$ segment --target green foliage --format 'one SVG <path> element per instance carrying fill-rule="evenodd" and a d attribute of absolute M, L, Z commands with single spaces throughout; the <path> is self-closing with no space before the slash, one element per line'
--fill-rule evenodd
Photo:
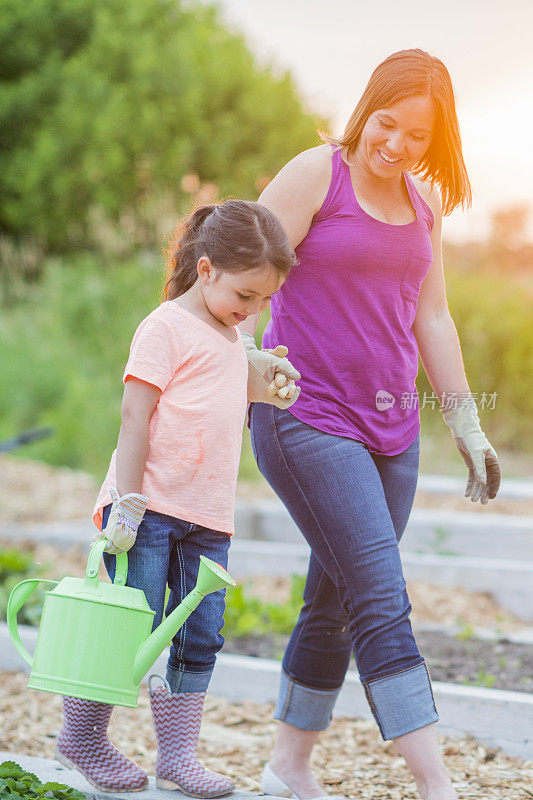
<path fill-rule="evenodd" d="M 227 638 L 236 638 L 251 635 L 261 635 L 272 633 L 289 634 L 295 625 L 302 603 L 303 590 L 305 581 L 302 577 L 292 575 L 291 580 L 290 597 L 287 603 L 267 602 L 251 595 L 250 584 L 242 584 L 228 590 L 226 604 L 224 634 Z"/>
<path fill-rule="evenodd" d="M 5 620 L 8 600 L 12 590 L 19 582 L 31 578 L 37 578 L 44 572 L 44 566 L 35 564 L 32 553 L 14 548 L 0 548 L 0 619 Z M 38 625 L 44 600 L 44 588 L 39 585 L 18 613 L 18 624 Z"/>
<path fill-rule="evenodd" d="M 488 672 L 484 669 L 479 669 L 476 677 L 475 686 L 483 687 L 488 688 L 493 688 L 496 681 L 496 676 Z"/>
<path fill-rule="evenodd" d="M 475 630 L 471 623 L 461 618 L 457 619 L 457 623 L 461 626 L 459 631 L 455 634 L 455 638 L 462 640 L 470 640 L 475 638 Z"/>
<path fill-rule="evenodd" d="M 96 209 L 107 220 L 117 223 L 127 211 L 127 228 L 141 243 L 151 239 L 158 226 L 157 200 L 167 195 L 172 213 L 189 202 L 189 195 L 179 188 L 182 176 L 195 173 L 201 182 L 215 183 L 222 195 L 234 195 L 256 199 L 259 181 L 274 174 L 291 156 L 317 142 L 316 125 L 325 124 L 306 113 L 290 76 L 257 65 L 242 36 L 225 28 L 215 7 L 181 0 L 53 0 L 4 0 L 0 20 L 0 146 L 0 230 L 15 236 L 35 234 L 56 251 L 94 241 L 90 215 Z"/>
<path fill-rule="evenodd" d="M 24 430 L 43 425 L 54 426 L 55 436 L 27 446 L 18 455 L 87 470 L 102 480 L 118 437 L 122 391 L 121 377 L 136 326 L 158 304 L 164 279 L 162 264 L 154 258 L 134 259 L 104 265 L 96 256 L 86 255 L 48 261 L 40 282 L 27 285 L 25 298 L 0 315 L 0 359 L 4 392 L 0 392 L 0 439 L 8 438 Z M 448 269 L 450 304 L 462 341 L 467 370 L 473 391 L 499 392 L 495 410 L 480 411 L 482 424 L 495 447 L 527 453 L 533 449 L 533 431 L 528 421 L 533 415 L 533 331 L 530 321 L 530 299 L 502 278 L 459 274 Z M 425 409 L 421 411 L 423 429 L 456 451 L 438 410 Z M 251 449 L 249 432 L 244 430 L 240 477 L 254 481 L 259 475 Z M 418 380 L 420 393 L 428 386 L 422 370 Z M 444 541 L 439 532 L 434 545 L 444 548 Z M 261 332 L 269 317 L 266 311 L 260 322 Z"/>
<path fill-rule="evenodd" d="M 56 782 L 41 782 L 37 776 L 24 770 L 21 766 L 12 761 L 5 761 L 0 766 L 0 800 L 36 800 L 40 798 L 55 798 L 55 800 L 86 800 L 86 795 L 78 790 Z"/>
<path fill-rule="evenodd" d="M 472 392 L 477 393 L 482 427 L 494 446 L 518 452 L 527 452 L 533 450 L 533 437 L 530 421 L 533 416 L 533 327 L 531 323 L 532 296 L 522 290 L 507 277 L 483 270 L 468 272 L 454 271 L 452 263 L 446 271 L 449 306 L 459 335 L 467 374 Z M 421 409 L 422 429 L 439 433 L 443 426 L 441 416 L 437 409 Z M 432 390 L 421 366 L 417 382 L 419 396 L 426 392 L 430 395 Z M 484 391 L 488 395 L 497 392 L 495 410 L 481 408 L 480 399 Z"/>
<path fill-rule="evenodd" d="M 0 438 L 31 428 L 40 420 L 54 427 L 56 435 L 26 449 L 34 457 L 51 463 L 83 468 L 103 478 L 118 436 L 122 390 L 122 372 L 128 356 L 130 342 L 138 323 L 157 305 L 163 280 L 161 271 L 151 263 L 126 262 L 117 267 L 103 270 L 98 260 L 89 256 L 81 256 L 68 262 L 68 269 L 59 261 L 50 262 L 39 285 L 28 286 L 25 301 L 0 317 L 0 360 L 3 365 L 3 382 L 11 391 L 0 393 Z"/>
<path fill-rule="evenodd" d="M 438 526 L 433 529 L 432 541 L 430 546 L 433 553 L 441 555 L 458 555 L 454 552 L 446 547 L 450 537 L 450 531 L 442 526 Z"/>

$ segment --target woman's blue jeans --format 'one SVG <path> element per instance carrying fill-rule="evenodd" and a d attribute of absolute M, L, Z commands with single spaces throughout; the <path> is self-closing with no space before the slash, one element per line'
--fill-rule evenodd
<path fill-rule="evenodd" d="M 258 467 L 287 508 L 312 550 L 301 612 L 284 655 L 280 694 L 275 717 L 303 730 L 322 730 L 329 724 L 335 702 L 347 670 L 352 650 L 366 695 L 384 739 L 392 739 L 438 720 L 427 668 L 414 639 L 409 617 L 411 611 L 398 546 L 412 507 L 418 474 L 419 439 L 398 456 L 372 454 L 362 442 L 321 432 L 272 405 L 257 403 L 250 408 L 252 444 Z"/>
<path fill-rule="evenodd" d="M 194 587 L 197 579 L 200 555 L 204 555 L 227 569 L 230 535 L 153 511 L 147 510 L 139 527 L 135 543 L 128 553 L 128 572 L 126 585 L 143 590 L 150 608 L 155 612 L 153 629 L 161 623 L 164 610 L 167 617 Z M 224 639 L 220 632 L 224 624 L 225 588 L 205 596 L 172 639 L 166 677 L 172 692 L 179 693 L 206 692 L 214 667 L 217 653 L 223 645 Z M 105 565 L 110 578 L 114 579 L 116 558 L 104 552 Z M 106 524 L 111 506 L 107 506 L 103 512 L 103 528 Z M 169 599 L 165 610 L 165 597 L 167 582 L 169 589 Z"/>

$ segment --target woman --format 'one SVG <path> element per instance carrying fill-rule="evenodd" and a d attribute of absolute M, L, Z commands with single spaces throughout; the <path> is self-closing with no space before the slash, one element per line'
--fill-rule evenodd
<path fill-rule="evenodd" d="M 501 476 L 497 456 L 482 432 L 465 373 L 456 329 L 447 307 L 441 255 L 441 216 L 470 201 L 470 185 L 463 159 L 451 80 L 441 61 L 418 49 L 395 53 L 376 68 L 342 136 L 298 155 L 281 170 L 259 199 L 280 218 L 300 261 L 271 303 L 272 317 L 262 343 L 267 348 L 279 340 L 288 346 L 291 360 L 301 375 L 301 395 L 289 410 L 257 402 L 251 409 L 252 440 L 258 466 L 293 517 L 312 549 L 302 611 L 284 656 L 279 700 L 275 715 L 281 722 L 274 754 L 263 775 L 262 791 L 308 800 L 325 794 L 310 772 L 309 759 L 320 730 L 326 729 L 353 650 L 366 695 L 384 740 L 392 739 L 413 774 L 423 800 L 452 800 L 457 797 L 440 756 L 435 729 L 437 715 L 426 665 L 413 636 L 398 543 L 408 520 L 416 488 L 419 454 L 419 412 L 413 397 L 419 355 L 469 472 L 466 496 L 485 503 L 497 493 Z M 261 360 L 250 335 L 246 342 L 252 364 Z M 251 335 L 255 331 L 256 317 L 240 326 Z"/>

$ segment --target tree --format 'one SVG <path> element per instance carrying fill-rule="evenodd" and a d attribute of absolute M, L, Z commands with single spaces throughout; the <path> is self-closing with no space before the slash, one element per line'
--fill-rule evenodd
<path fill-rule="evenodd" d="M 317 142 L 316 126 L 326 124 L 305 111 L 289 74 L 276 75 L 270 67 L 258 67 L 242 36 L 225 29 L 215 8 L 178 0 L 24 0 L 3 0 L 0 30 L 0 233 L 13 237 L 36 235 L 53 251 L 91 243 L 91 214 L 96 210 L 107 222 L 117 223 L 121 218 L 133 237 L 140 220 L 147 221 L 160 198 L 166 197 L 175 214 L 190 197 L 180 184 L 184 175 L 196 175 L 201 183 L 214 183 L 221 194 L 256 198 L 259 185 L 273 175 L 289 157 Z"/>

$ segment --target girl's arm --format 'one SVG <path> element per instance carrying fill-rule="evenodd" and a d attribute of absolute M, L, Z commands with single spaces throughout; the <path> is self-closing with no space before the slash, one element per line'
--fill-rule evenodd
<path fill-rule="evenodd" d="M 144 473 L 149 450 L 149 438 L 150 420 L 161 395 L 161 390 L 153 385 L 131 377 L 126 381 L 121 410 L 122 422 L 118 439 L 116 461 L 116 471 L 117 490 L 120 496 L 130 493 L 141 493 Z"/>

